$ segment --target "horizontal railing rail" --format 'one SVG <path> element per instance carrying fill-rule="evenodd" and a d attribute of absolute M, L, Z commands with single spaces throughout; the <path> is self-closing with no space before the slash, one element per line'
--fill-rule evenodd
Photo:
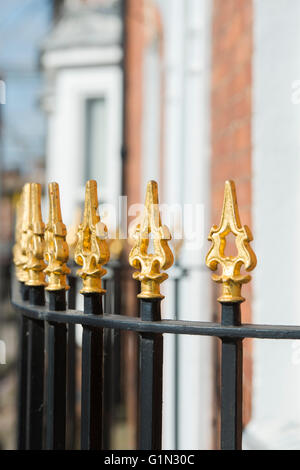
<path fill-rule="evenodd" d="M 12 299 L 13 305 L 25 316 L 29 318 L 60 323 L 76 324 L 100 328 L 108 328 L 139 332 L 144 332 L 163 334 L 179 334 L 188 335 L 211 336 L 219 338 L 231 338 L 246 339 L 244 338 L 295 340 L 300 339 L 300 326 L 253 324 L 242 324 L 239 326 L 228 326 L 215 322 L 189 321 L 168 319 L 157 321 L 148 321 L 142 320 L 138 317 L 131 317 L 123 315 L 113 314 L 104 314 L 100 316 L 82 313 L 82 311 L 69 309 L 63 312 L 57 312 L 49 310 L 48 306 L 34 306 L 25 303 L 19 298 L 16 297 Z"/>

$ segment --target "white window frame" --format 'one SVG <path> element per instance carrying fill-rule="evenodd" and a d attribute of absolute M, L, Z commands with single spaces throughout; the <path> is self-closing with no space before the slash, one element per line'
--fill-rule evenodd
<path fill-rule="evenodd" d="M 82 183 L 82 172 L 86 170 L 84 162 L 85 156 L 85 115 L 84 108 L 86 100 L 91 98 L 104 97 L 107 102 L 107 148 L 109 161 L 107 167 L 107 184 L 105 188 L 101 183 L 101 175 L 94 175 L 98 183 L 100 200 L 105 202 L 115 204 L 121 191 L 121 175 L 122 119 L 122 71 L 120 66 L 109 66 L 105 67 L 73 68 L 58 71 L 57 75 L 53 111 L 50 116 L 47 161 L 47 181 L 59 181 L 61 188 L 62 200 L 66 209 L 66 223 L 72 223 L 72 219 L 76 206 L 84 200 L 84 187 Z"/>

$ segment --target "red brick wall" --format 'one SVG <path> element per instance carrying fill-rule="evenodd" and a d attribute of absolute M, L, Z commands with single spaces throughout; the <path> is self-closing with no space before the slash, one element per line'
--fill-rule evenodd
<path fill-rule="evenodd" d="M 222 206 L 224 187 L 224 180 L 233 179 L 236 184 L 238 202 L 242 224 L 247 224 L 251 229 L 251 121 L 252 107 L 251 100 L 253 39 L 252 34 L 252 18 L 253 10 L 252 0 L 214 0 L 212 16 L 212 55 L 211 130 L 212 159 L 211 166 L 212 210 L 212 223 L 218 223 Z M 251 414 L 252 360 L 251 362 L 252 346 L 250 341 L 246 341 L 244 351 L 244 423 L 248 422 Z M 244 322 L 249 322 L 251 317 L 251 283 L 242 288 L 247 301 L 242 305 L 242 318 Z"/>
<path fill-rule="evenodd" d="M 140 186 L 141 182 L 142 119 L 142 103 L 143 81 L 143 56 L 145 40 L 144 11 L 143 0 L 127 0 L 125 24 L 126 30 L 126 47 L 125 70 L 126 74 L 125 97 L 126 114 L 125 115 L 125 128 L 126 150 L 127 155 L 124 169 L 125 193 L 128 197 L 128 206 L 133 203 L 139 203 L 141 192 Z"/>

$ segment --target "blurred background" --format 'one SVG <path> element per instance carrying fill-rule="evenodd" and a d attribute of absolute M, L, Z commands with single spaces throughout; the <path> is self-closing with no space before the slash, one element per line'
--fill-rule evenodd
<path fill-rule="evenodd" d="M 187 209 L 170 227 L 172 233 L 178 233 L 172 247 L 176 253 L 176 264 L 164 289 L 163 318 L 210 321 L 219 319 L 217 295 L 204 262 L 208 247 L 206 240 L 211 225 L 220 222 L 225 179 L 235 180 L 242 224 L 248 224 L 254 235 L 253 247 L 259 261 L 251 282 L 243 289 L 247 301 L 242 307 L 244 322 L 284 324 L 300 324 L 298 294 L 299 288 L 300 184 L 300 2 L 292 0 L 268 0 L 13 0 L 0 3 L 0 337 L 6 347 L 6 364 L 0 364 L 0 448 L 15 449 L 16 398 L 17 316 L 10 305 L 9 294 L 16 205 L 23 184 L 28 181 L 41 182 L 44 192 L 48 182 L 57 181 L 60 185 L 63 218 L 72 236 L 80 219 L 86 179 L 97 179 L 100 203 L 119 205 L 119 195 L 127 195 L 127 206 L 143 202 L 147 180 L 158 180 L 161 203 Z M 178 338 L 165 335 L 163 443 L 165 449 L 208 449 L 217 447 L 219 427 L 219 354 L 217 342 L 211 339 L 190 337 Z M 244 352 L 244 448 L 256 449 L 300 448 L 300 347 L 298 342 L 246 340 Z M 137 345 L 135 336 L 124 335 L 118 354 L 122 377 L 116 413 L 111 428 L 110 447 L 124 449 L 136 446 Z M 129 280 L 122 303 L 123 313 L 136 315 L 135 282 Z M 126 264 L 129 246 L 126 241 L 116 249 L 116 257 Z M 43 216 L 47 221 L 47 201 L 44 197 Z M 127 216 L 129 223 L 135 214 Z"/>

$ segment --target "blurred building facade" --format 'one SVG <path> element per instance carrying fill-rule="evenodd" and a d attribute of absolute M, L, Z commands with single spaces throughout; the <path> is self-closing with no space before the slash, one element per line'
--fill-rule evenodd
<path fill-rule="evenodd" d="M 295 1 L 288 10 L 283 0 L 57 0 L 53 4 L 52 27 L 40 46 L 40 64 L 45 79 L 41 105 L 47 116 L 45 180 L 60 182 L 64 222 L 68 225 L 73 223 L 76 208 L 82 204 L 84 183 L 89 177 L 98 180 L 101 202 L 117 204 L 119 194 L 128 195 L 127 206 L 143 202 L 146 182 L 152 178 L 159 182 L 161 203 L 181 207 L 189 205 L 200 212 L 182 221 L 179 215 L 170 227 L 171 232 L 182 232 L 184 240 L 178 263 L 187 270 L 188 276 L 181 282 L 178 318 L 188 320 L 219 320 L 219 306 L 213 301 L 217 296 L 204 261 L 208 248 L 206 237 L 212 224 L 219 224 L 225 180 L 232 179 L 236 182 L 241 221 L 252 229 L 258 264 L 251 283 L 243 288 L 247 301 L 243 306 L 243 322 L 299 324 L 298 299 L 299 179 L 300 75 L 299 34 L 300 6 Z M 189 337 L 176 339 L 165 336 L 163 444 L 165 448 L 215 448 L 219 429 L 219 346 L 210 339 Z M 298 397 L 300 390 L 299 345 L 276 341 L 246 341 L 244 352 L 244 447 L 249 448 L 299 448 L 300 407 Z M 9 220 L 6 239 L 11 242 L 12 225 L 11 196 L 23 180 L 22 172 L 9 169 L 2 173 L 1 189 L 7 191 L 9 204 L 1 198 L 1 219 Z M 173 287 L 170 281 L 164 288 L 163 317 L 174 316 Z M 131 371 L 127 401 L 129 419 L 135 421 L 136 411 L 131 396 L 138 377 Z M 32 177 L 43 183 L 43 170 Z M 175 372 L 175 347 L 178 347 L 178 364 Z M 178 433 L 174 433 L 176 410 Z M 129 223 L 136 214 L 129 214 Z"/>
<path fill-rule="evenodd" d="M 76 207 L 83 199 L 83 192 L 85 181 L 92 178 L 98 179 L 102 201 L 112 203 L 116 201 L 121 192 L 122 109 L 123 101 L 122 59 L 123 55 L 122 44 L 122 23 L 120 2 L 116 1 L 82 2 L 73 0 L 57 3 L 54 27 L 43 43 L 41 61 L 46 77 L 46 88 L 43 101 L 44 108 L 48 115 L 48 129 L 46 171 L 48 181 L 55 179 L 60 183 L 66 214 L 66 223 L 70 225 Z"/>
<path fill-rule="evenodd" d="M 277 225 L 290 211 L 285 204 L 291 204 L 297 214 L 298 140 L 298 111 L 290 96 L 292 83 L 299 75 L 296 42 L 290 47 L 298 19 L 296 6 L 288 12 L 283 1 L 257 0 L 153 0 L 101 1 L 57 1 L 57 22 L 43 46 L 42 61 L 47 79 L 48 92 L 43 102 L 48 113 L 47 179 L 61 182 L 66 218 L 70 224 L 74 207 L 82 198 L 83 183 L 89 176 L 99 180 L 102 200 L 113 202 L 120 193 L 128 195 L 128 205 L 142 202 L 146 181 L 153 178 L 161 184 L 161 202 L 169 204 L 203 204 L 202 227 L 194 227 L 199 237 L 198 244 L 185 240 L 179 261 L 189 269 L 189 277 L 182 284 L 180 299 L 180 319 L 196 320 L 218 319 L 218 307 L 210 302 L 211 281 L 203 266 L 207 245 L 204 239 L 211 224 L 219 221 L 225 179 L 235 179 L 242 222 L 253 228 L 259 264 L 252 283 L 244 289 L 247 301 L 243 307 L 243 321 L 297 323 L 296 288 L 291 292 L 290 282 L 284 272 L 292 270 L 292 247 L 289 266 L 276 273 L 276 284 L 281 293 L 281 302 L 273 293 L 274 251 L 284 266 L 287 261 L 286 244 L 271 240 L 266 226 L 286 240 L 291 236 L 288 223 Z M 289 346 L 270 342 L 254 344 L 249 340 L 245 345 L 244 368 L 244 407 L 245 445 L 251 447 L 298 446 L 296 436 L 300 418 L 294 407 L 299 385 L 299 372 L 292 360 L 292 352 Z M 181 338 L 179 342 L 179 397 L 178 406 L 179 434 L 174 438 L 174 340 L 167 337 L 165 341 L 164 446 L 171 449 L 176 444 L 181 448 L 206 448 L 215 445 L 214 437 L 217 433 L 218 383 L 218 348 L 209 339 Z M 281 175 L 296 184 L 289 185 L 289 195 L 283 203 L 282 188 L 277 196 L 275 185 Z M 171 287 L 166 287 L 165 316 L 172 314 Z M 287 441 L 281 441 L 282 428 L 289 430 Z M 297 230 L 293 230 L 292 246 L 296 246 Z M 275 218 L 272 208 L 277 197 Z M 276 399 L 271 393 L 276 387 Z M 280 117 L 283 112 L 285 125 Z"/>
<path fill-rule="evenodd" d="M 1 5 L 0 37 L 1 41 L 0 54 L 0 152 L 0 206 L 1 218 L 0 251 L 1 264 L 7 272 L 11 257 L 11 253 L 14 218 L 13 208 L 14 196 L 18 194 L 25 181 L 34 178 L 43 184 L 45 122 L 44 115 L 38 104 L 41 87 L 41 74 L 39 69 L 38 52 L 38 47 L 51 23 L 51 3 L 41 1 L 39 9 L 34 9 L 33 2 L 14 1 Z M 6 275 L 3 279 L 5 284 Z"/>

